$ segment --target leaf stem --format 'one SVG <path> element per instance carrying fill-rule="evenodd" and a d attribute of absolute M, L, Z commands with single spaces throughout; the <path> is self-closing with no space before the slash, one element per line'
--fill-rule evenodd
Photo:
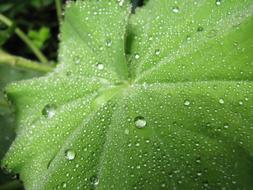
<path fill-rule="evenodd" d="M 14 66 L 25 69 L 41 72 L 49 72 L 53 70 L 53 67 L 46 65 L 41 64 L 37 62 L 33 61 L 17 56 L 11 55 L 7 53 L 0 50 L 0 65 L 2 64 L 11 65 L 9 66 Z"/>
<path fill-rule="evenodd" d="M 13 190 L 22 188 L 22 185 L 20 181 L 16 180 L 12 181 L 11 181 L 5 184 L 1 185 L 0 184 L 0 189 L 3 190 Z"/>
<path fill-rule="evenodd" d="M 58 21 L 60 24 L 62 21 L 62 5 L 61 0 L 55 0 L 56 9 L 57 13 Z"/>
<path fill-rule="evenodd" d="M 20 38 L 33 52 L 40 61 L 44 64 L 48 63 L 48 61 L 44 54 L 39 50 L 27 36 L 20 28 L 16 27 L 15 28 L 15 32 Z M 2 14 L 0 14 L 0 21 L 4 23 L 5 24 L 10 27 L 14 25 L 14 23 L 8 18 Z"/>

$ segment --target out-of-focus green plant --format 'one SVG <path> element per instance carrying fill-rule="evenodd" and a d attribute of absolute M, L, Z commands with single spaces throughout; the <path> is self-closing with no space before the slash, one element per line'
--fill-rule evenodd
<path fill-rule="evenodd" d="M 50 37 L 50 29 L 47 27 L 42 27 L 38 30 L 29 30 L 28 35 L 35 45 L 40 49 L 44 49 L 45 45 L 45 43 Z"/>

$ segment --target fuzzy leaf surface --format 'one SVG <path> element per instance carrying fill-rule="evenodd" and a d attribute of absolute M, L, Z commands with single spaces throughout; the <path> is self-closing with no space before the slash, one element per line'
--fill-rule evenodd
<path fill-rule="evenodd" d="M 192 0 L 186 1 L 148 0 L 143 8 L 138 8 L 135 14 L 130 14 L 130 6 L 127 2 L 114 0 L 102 1 L 87 0 L 67 3 L 65 18 L 61 31 L 60 64 L 53 72 L 44 77 L 12 84 L 7 88 L 8 96 L 16 106 L 18 125 L 17 137 L 2 163 L 12 171 L 19 173 L 27 189 L 121 189 L 183 189 L 241 189 L 250 190 L 253 185 L 253 96 L 253 34 L 253 0 L 233 1 Z"/>

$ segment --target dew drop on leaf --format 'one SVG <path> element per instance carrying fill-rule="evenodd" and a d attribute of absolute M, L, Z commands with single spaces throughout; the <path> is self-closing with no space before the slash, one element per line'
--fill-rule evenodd
<path fill-rule="evenodd" d="M 206 189 L 209 185 L 208 181 L 204 181 L 203 184 L 203 185 Z"/>
<path fill-rule="evenodd" d="M 185 106 L 189 106 L 191 104 L 189 100 L 185 100 L 184 103 Z"/>
<path fill-rule="evenodd" d="M 201 26 L 199 26 L 197 29 L 198 32 L 201 32 L 205 29 Z"/>
<path fill-rule="evenodd" d="M 106 42 L 106 46 L 109 47 L 112 45 L 112 40 L 111 39 L 107 39 Z"/>
<path fill-rule="evenodd" d="M 228 123 L 227 125 L 226 123 L 224 126 L 225 129 L 228 129 L 229 127 Z"/>
<path fill-rule="evenodd" d="M 219 99 L 219 103 L 222 104 L 224 104 L 224 99 L 220 98 L 222 99 Z"/>
<path fill-rule="evenodd" d="M 93 186 L 97 186 L 99 183 L 99 179 L 96 175 L 92 175 L 94 176 L 91 176 L 90 181 Z"/>
<path fill-rule="evenodd" d="M 77 64 L 77 65 L 81 63 L 81 58 L 79 56 L 75 56 L 73 59 L 75 64 Z"/>
<path fill-rule="evenodd" d="M 201 163 L 201 157 L 197 157 L 196 159 L 196 163 Z"/>
<path fill-rule="evenodd" d="M 125 0 L 118 0 L 119 6 L 123 6 Z"/>
<path fill-rule="evenodd" d="M 103 70 L 104 69 L 104 65 L 101 63 L 97 63 L 96 66 L 98 70 Z"/>
<path fill-rule="evenodd" d="M 76 155 L 74 151 L 70 149 L 69 149 L 65 151 L 65 158 L 68 160 L 74 160 Z"/>
<path fill-rule="evenodd" d="M 243 101 L 239 101 L 239 105 L 243 105 Z"/>
<path fill-rule="evenodd" d="M 158 49 L 156 49 L 155 52 L 156 55 L 159 55 L 160 54 L 160 50 Z"/>
<path fill-rule="evenodd" d="M 186 40 L 189 41 L 191 40 L 191 36 L 187 35 L 189 36 L 186 36 Z"/>
<path fill-rule="evenodd" d="M 139 59 L 140 57 L 140 55 L 139 54 L 135 54 L 135 59 Z"/>
<path fill-rule="evenodd" d="M 45 117 L 50 119 L 53 118 L 56 112 L 56 105 L 54 104 L 48 104 L 43 108 L 42 113 Z"/>
<path fill-rule="evenodd" d="M 134 119 L 135 125 L 137 128 L 142 128 L 146 127 L 147 123 L 144 117 L 140 116 L 138 116 Z"/>
<path fill-rule="evenodd" d="M 175 6 L 172 8 L 173 13 L 179 13 L 179 7 Z"/>
<path fill-rule="evenodd" d="M 67 186 L 67 185 L 64 181 L 62 184 L 62 188 L 66 188 Z"/>
<path fill-rule="evenodd" d="M 216 5 L 219 6 L 221 5 L 221 0 L 216 0 Z"/>
<path fill-rule="evenodd" d="M 201 172 L 197 172 L 197 176 L 201 176 L 203 174 Z"/>

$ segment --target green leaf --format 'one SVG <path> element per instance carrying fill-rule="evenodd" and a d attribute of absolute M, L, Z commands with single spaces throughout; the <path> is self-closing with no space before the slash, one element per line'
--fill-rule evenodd
<path fill-rule="evenodd" d="M 17 137 L 2 163 L 11 171 L 19 173 L 26 189 L 193 189 L 241 189 L 250 190 L 253 185 L 253 116 L 253 81 L 253 49 L 253 4 L 252 0 L 236 1 L 177 1 L 149 0 L 143 8 L 138 8 L 135 14 L 130 15 L 130 5 L 122 0 L 94 1 L 67 2 L 64 24 L 61 30 L 60 64 L 54 72 L 44 77 L 12 84 L 7 88 L 8 96 L 16 107 L 18 122 Z"/>
<path fill-rule="evenodd" d="M 4 66 L 0 66 L 0 119 L 0 159 L 2 159 L 3 158 L 15 136 L 15 118 L 4 96 L 3 90 L 6 85 L 11 82 L 23 79 L 32 78 L 30 77 L 38 76 L 38 74 L 23 71 L 19 70 L 15 70 L 11 68 Z M 6 174 L 7 173 L 1 170 L 0 171 L 0 190 L 2 186 L 2 184 L 7 182 L 13 180 L 10 176 Z"/>

